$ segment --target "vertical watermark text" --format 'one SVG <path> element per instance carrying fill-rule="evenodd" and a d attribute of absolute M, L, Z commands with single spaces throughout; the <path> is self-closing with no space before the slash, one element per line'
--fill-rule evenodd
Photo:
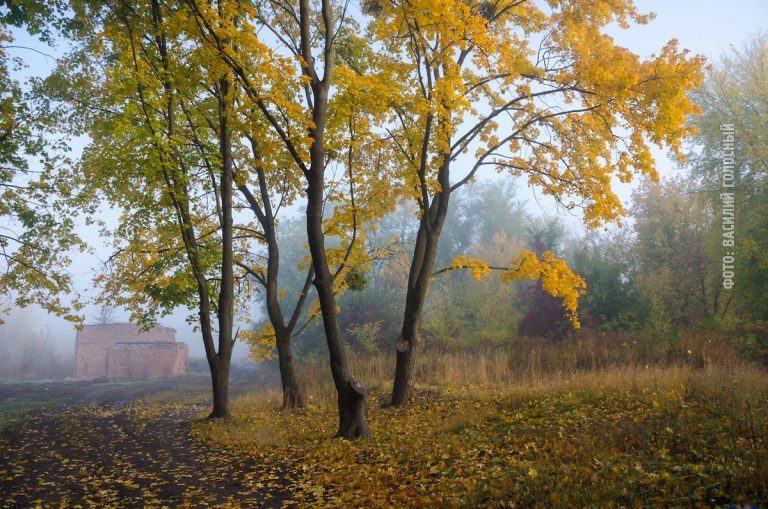
<path fill-rule="evenodd" d="M 733 124 L 720 124 L 720 130 L 722 135 L 721 142 L 721 190 L 720 194 L 722 241 L 723 254 L 722 261 L 722 284 L 724 289 L 733 289 L 736 266 L 736 253 L 735 249 L 736 231 L 735 180 L 735 129 Z"/>

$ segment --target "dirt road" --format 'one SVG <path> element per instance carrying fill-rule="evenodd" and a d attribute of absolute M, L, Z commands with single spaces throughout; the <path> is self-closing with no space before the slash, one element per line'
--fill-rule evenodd
<path fill-rule="evenodd" d="M 280 465 L 259 465 L 234 452 L 214 451 L 197 441 L 190 433 L 190 423 L 205 411 L 207 404 L 201 402 L 206 386 L 205 376 L 182 380 L 116 384 L 80 383 L 56 384 L 21 384 L 0 386 L 0 407 L 12 404 L 22 397 L 41 403 L 40 407 L 23 415 L 0 430 L 0 508 L 51 507 L 278 507 L 288 497 Z"/>

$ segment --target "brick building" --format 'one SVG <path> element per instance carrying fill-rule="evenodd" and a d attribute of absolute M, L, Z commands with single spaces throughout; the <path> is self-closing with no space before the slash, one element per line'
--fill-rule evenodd
<path fill-rule="evenodd" d="M 77 333 L 75 359 L 75 378 L 89 378 L 106 377 L 112 379 L 140 379 L 177 377 L 186 374 L 188 363 L 188 346 L 184 343 L 175 341 L 175 329 L 159 326 L 143 332 L 138 329 L 137 325 L 128 323 L 86 325 Z"/>

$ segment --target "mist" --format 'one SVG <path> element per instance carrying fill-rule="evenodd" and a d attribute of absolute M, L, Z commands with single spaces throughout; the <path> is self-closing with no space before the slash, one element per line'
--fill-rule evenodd
<path fill-rule="evenodd" d="M 1 318 L 6 322 L 0 326 L 0 381 L 26 380 L 61 380 L 72 376 L 74 368 L 75 345 L 77 332 L 75 324 L 49 314 L 35 306 L 24 308 L 15 308 Z M 174 314 L 161 320 L 160 325 L 171 327 L 177 330 L 176 340 L 188 344 L 190 361 L 206 358 L 200 334 L 187 323 L 185 310 L 178 310 Z M 249 363 L 247 344 L 237 343 L 232 360 L 241 363 Z M 99 309 L 90 305 L 84 310 L 85 324 L 98 323 Z M 110 322 L 129 322 L 127 314 L 114 309 L 110 317 Z"/>
<path fill-rule="evenodd" d="M 5 319 L 6 323 L 0 326 L 0 380 L 29 379 L 62 379 L 71 375 L 74 361 L 74 328 L 69 336 L 61 333 L 47 320 L 41 320 L 45 316 L 42 311 L 32 308 L 14 310 Z"/>

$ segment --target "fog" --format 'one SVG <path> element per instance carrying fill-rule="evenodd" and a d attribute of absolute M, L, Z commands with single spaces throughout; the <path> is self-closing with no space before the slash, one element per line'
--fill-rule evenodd
<path fill-rule="evenodd" d="M 74 339 L 68 339 L 54 331 L 55 324 L 42 311 L 31 308 L 14 310 L 6 319 L 6 323 L 0 326 L 0 380 L 40 378 L 64 378 L 70 375 L 73 369 L 74 349 Z"/>

